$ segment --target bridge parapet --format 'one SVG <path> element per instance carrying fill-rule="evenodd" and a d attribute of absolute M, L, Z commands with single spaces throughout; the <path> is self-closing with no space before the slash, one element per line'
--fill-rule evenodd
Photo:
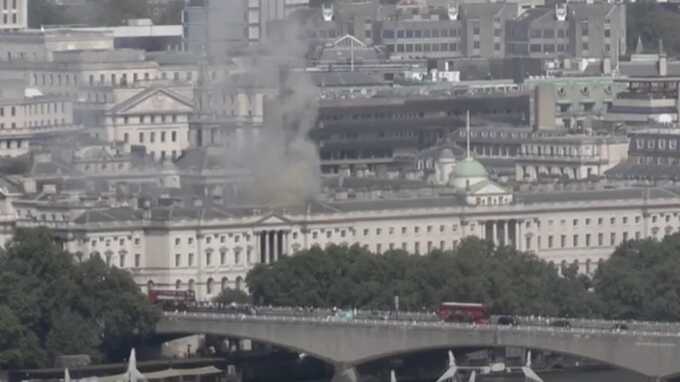
<path fill-rule="evenodd" d="M 617 332 L 610 330 L 587 328 L 560 328 L 544 326 L 520 326 L 476 325 L 460 323 L 405 321 L 347 320 L 333 318 L 305 317 L 255 316 L 213 313 L 167 313 L 156 328 L 159 333 L 197 333 L 218 334 L 273 344 L 310 355 L 345 368 L 388 356 L 417 351 L 458 347 L 516 347 L 540 349 L 580 356 L 638 372 L 651 377 L 662 377 L 680 373 L 680 333 L 676 332 L 630 330 Z"/>

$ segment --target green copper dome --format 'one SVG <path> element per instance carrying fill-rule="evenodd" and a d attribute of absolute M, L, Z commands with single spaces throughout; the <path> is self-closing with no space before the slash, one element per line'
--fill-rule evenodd
<path fill-rule="evenodd" d="M 484 166 L 478 161 L 474 159 L 470 158 L 466 158 L 456 164 L 453 175 L 454 178 L 487 178 L 488 174 Z"/>

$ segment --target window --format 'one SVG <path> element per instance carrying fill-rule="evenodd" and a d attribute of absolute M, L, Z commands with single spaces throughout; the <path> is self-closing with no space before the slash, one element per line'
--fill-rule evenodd
<path fill-rule="evenodd" d="M 175 267 L 180 267 L 181 263 L 181 256 L 180 254 L 176 254 L 175 257 Z"/>
<path fill-rule="evenodd" d="M 480 26 L 479 22 L 474 22 L 473 25 L 473 35 L 479 35 L 480 33 Z"/>
<path fill-rule="evenodd" d="M 177 140 L 177 135 L 176 131 L 172 131 L 171 134 L 171 140 L 172 142 L 176 142 Z"/>
<path fill-rule="evenodd" d="M 139 140 L 138 138 L 139 143 L 144 143 L 144 134 L 145 133 L 141 132 L 139 134 Z"/>
<path fill-rule="evenodd" d="M 543 37 L 551 39 L 555 37 L 555 31 L 552 29 L 547 29 L 543 31 Z"/>
<path fill-rule="evenodd" d="M 193 264 L 194 257 L 193 253 L 189 253 L 188 256 L 188 261 L 187 265 L 190 267 L 194 265 Z"/>
<path fill-rule="evenodd" d="M 578 247 L 579 243 L 579 238 L 577 234 L 576 234 L 574 235 L 573 236 L 573 247 Z"/>
<path fill-rule="evenodd" d="M 573 226 L 578 226 L 578 219 L 573 219 Z"/>
<path fill-rule="evenodd" d="M 166 139 L 166 132 L 162 131 L 164 132 L 161 132 L 160 139 L 161 142 L 164 143 Z"/>
<path fill-rule="evenodd" d="M 585 21 L 581 23 L 581 34 L 587 36 L 589 33 L 589 26 L 587 21 Z"/>
<path fill-rule="evenodd" d="M 612 225 L 616 223 L 616 219 L 615 217 L 611 217 L 610 220 L 610 224 L 612 224 Z"/>
<path fill-rule="evenodd" d="M 616 233 L 611 233 L 610 236 L 610 244 L 611 246 L 615 246 L 616 242 Z"/>
<path fill-rule="evenodd" d="M 530 44 L 530 52 L 535 53 L 540 53 L 542 48 L 541 49 L 541 44 Z"/>
<path fill-rule="evenodd" d="M 135 268 L 139 268 L 141 263 L 141 255 L 139 254 L 135 254 L 134 260 L 134 264 Z"/>
<path fill-rule="evenodd" d="M 211 258 L 212 252 L 206 252 L 205 256 L 206 262 L 206 266 L 211 266 Z"/>
<path fill-rule="evenodd" d="M 566 246 L 566 235 L 561 235 L 561 240 L 560 244 L 561 248 L 565 248 Z"/>
<path fill-rule="evenodd" d="M 607 38 L 611 37 L 611 30 L 609 29 L 605 29 L 604 32 L 604 37 Z"/>
<path fill-rule="evenodd" d="M 550 235 L 548 237 L 548 248 L 551 249 L 553 248 L 553 237 L 554 236 Z"/>
<path fill-rule="evenodd" d="M 225 265 L 226 261 L 226 251 L 221 251 L 220 254 L 220 265 Z"/>
<path fill-rule="evenodd" d="M 119 257 L 119 266 L 120 268 L 124 268 L 125 266 L 125 254 L 120 254 Z"/>
<path fill-rule="evenodd" d="M 587 42 L 582 42 L 582 50 L 589 50 L 589 43 Z"/>
<path fill-rule="evenodd" d="M 473 48 L 476 49 L 480 49 L 480 41 L 477 40 L 473 42 Z"/>

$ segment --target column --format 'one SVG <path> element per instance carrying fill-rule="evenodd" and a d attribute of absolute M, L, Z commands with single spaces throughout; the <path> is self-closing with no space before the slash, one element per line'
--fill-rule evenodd
<path fill-rule="evenodd" d="M 503 229 L 503 245 L 508 246 L 510 245 L 509 240 L 509 220 L 508 222 L 507 220 L 502 222 L 504 228 Z"/>
<path fill-rule="evenodd" d="M 498 245 L 498 221 L 493 221 L 491 222 L 492 226 L 492 236 L 493 234 L 492 240 L 494 245 Z"/>
<path fill-rule="evenodd" d="M 276 244 L 275 231 L 268 231 L 269 249 L 269 262 L 274 264 L 275 258 Z"/>
<path fill-rule="evenodd" d="M 290 254 L 289 241 L 289 231 L 284 231 L 283 236 L 283 255 L 287 256 Z"/>
<path fill-rule="evenodd" d="M 484 240 L 485 239 L 486 229 L 486 222 L 484 221 L 479 221 L 478 224 L 480 228 L 479 231 L 479 236 L 480 240 Z"/>
<path fill-rule="evenodd" d="M 282 253 L 283 247 L 283 235 L 282 231 L 276 231 L 275 234 L 276 246 L 275 244 L 276 249 L 275 254 L 275 261 L 278 261 Z"/>
<path fill-rule="evenodd" d="M 260 233 L 258 232 L 254 232 L 255 238 L 254 243 L 255 241 L 255 258 L 261 263 L 263 262 L 262 255 L 262 250 L 261 246 L 262 246 Z"/>
<path fill-rule="evenodd" d="M 269 236 L 268 231 L 262 231 L 262 235 L 264 240 L 264 263 L 267 264 L 270 262 L 269 259 Z"/>
<path fill-rule="evenodd" d="M 515 223 L 515 232 L 516 242 L 515 247 L 518 251 L 522 251 L 524 246 L 524 238 L 522 234 L 522 232 L 523 224 L 521 220 L 516 220 Z"/>
<path fill-rule="evenodd" d="M 334 365 L 334 374 L 331 382 L 358 382 L 358 374 L 355 368 L 349 365 Z"/>

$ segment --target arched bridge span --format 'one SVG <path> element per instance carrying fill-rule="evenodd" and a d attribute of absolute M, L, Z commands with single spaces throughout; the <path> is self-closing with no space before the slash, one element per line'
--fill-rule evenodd
<path fill-rule="evenodd" d="M 540 349 L 575 355 L 605 363 L 659 379 L 680 374 L 680 334 L 667 332 L 613 331 L 536 327 L 476 326 L 461 324 L 354 320 L 346 321 L 313 318 L 265 317 L 211 313 L 167 313 L 163 317 L 156 327 L 157 334 L 212 334 L 249 339 L 278 346 L 305 353 L 343 368 L 348 368 L 384 357 L 422 350 L 452 347 L 519 347 Z"/>

